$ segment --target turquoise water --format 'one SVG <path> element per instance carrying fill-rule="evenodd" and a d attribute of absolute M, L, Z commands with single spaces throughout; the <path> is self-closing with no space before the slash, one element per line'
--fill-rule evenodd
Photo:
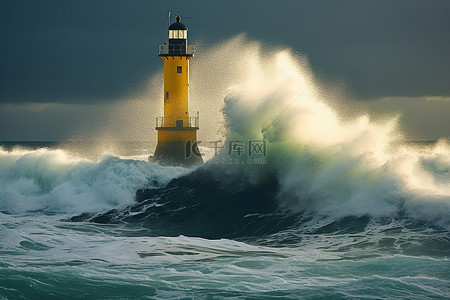
<path fill-rule="evenodd" d="M 322 298 L 347 299 L 351 298 L 443 299 L 449 295 L 450 264 L 447 258 L 449 253 L 449 234 L 444 231 L 411 225 L 409 229 L 395 222 L 382 225 L 372 221 L 362 233 L 320 233 L 302 235 L 301 231 L 297 232 L 299 241 L 282 246 L 262 246 L 255 242 L 242 242 L 226 239 L 208 239 L 184 236 L 168 237 L 161 236 L 151 237 L 133 226 L 64 222 L 65 215 L 47 215 L 39 213 L 21 215 L 1 214 L 2 224 L 0 231 L 2 243 L 0 250 L 1 260 L 0 293 L 4 299 L 45 299 L 88 298 L 92 299 L 129 298 L 143 298 L 152 299 L 236 297 L 245 299 L 276 298 L 282 299 L 301 298 L 313 299 Z"/>
<path fill-rule="evenodd" d="M 308 201 L 295 204 L 292 196 L 284 194 L 283 184 L 272 165 L 258 166 L 251 177 L 240 169 L 208 164 L 198 170 L 159 166 L 138 158 L 147 156 L 142 152 L 129 156 L 105 155 L 96 160 L 81 157 L 54 144 L 31 145 L 20 143 L 2 147 L 0 158 L 0 287 L 0 299 L 268 299 L 387 299 L 446 299 L 450 294 L 450 236 L 447 198 L 433 196 L 410 199 L 411 194 L 391 184 L 377 203 L 367 194 L 355 211 L 326 213 L 317 208 L 317 203 L 330 206 L 336 205 L 316 192 L 309 195 Z M 342 205 L 348 205 L 345 186 L 332 197 Z M 385 182 L 373 179 L 360 189 L 375 192 L 373 185 L 385 186 Z M 435 173 L 436 180 L 448 177 L 442 163 Z M 309 179 L 325 180 L 311 169 Z M 312 182 L 305 181 L 301 191 Z M 430 157 L 425 164 L 430 169 Z"/>

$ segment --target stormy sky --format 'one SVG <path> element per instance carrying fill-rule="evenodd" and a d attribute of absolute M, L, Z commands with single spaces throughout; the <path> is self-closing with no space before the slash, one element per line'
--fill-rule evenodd
<path fill-rule="evenodd" d="M 363 102 L 375 113 L 394 111 L 402 114 L 403 126 L 411 139 L 428 140 L 450 135 L 450 0 L 404 0 L 388 1 L 350 0 L 230 1 L 79 0 L 75 1 L 61 0 L 1 0 L 0 5 L 0 140 L 56 140 L 70 137 L 71 130 L 80 123 L 95 119 L 97 113 L 107 111 L 109 105 L 126 98 L 130 91 L 144 87 L 151 76 L 162 70 L 162 63 L 156 52 L 158 45 L 166 39 L 167 11 L 180 12 L 189 30 L 189 40 L 204 45 L 213 45 L 242 33 L 266 45 L 285 47 L 306 56 L 313 73 L 325 81 L 341 82 L 355 101 Z"/>

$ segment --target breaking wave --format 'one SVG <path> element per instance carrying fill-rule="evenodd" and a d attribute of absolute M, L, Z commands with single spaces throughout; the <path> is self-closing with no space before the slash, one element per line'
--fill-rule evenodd
<path fill-rule="evenodd" d="M 0 184 L 2 188 L 0 192 L 0 210 L 12 212 L 37 211 L 41 210 L 50 212 L 75 213 L 102 211 L 114 208 L 122 209 L 134 203 L 134 196 L 137 189 L 144 187 L 159 187 L 165 185 L 175 176 L 183 174 L 184 169 L 172 167 L 162 167 L 157 164 L 150 164 L 145 161 L 119 158 L 118 156 L 106 155 L 97 161 L 71 156 L 68 151 L 60 149 L 48 149 L 44 148 L 35 150 L 19 149 L 8 151 L 0 148 Z"/>
<path fill-rule="evenodd" d="M 0 210 L 9 212 L 37 210 L 62 212 L 72 214 L 89 213 L 78 219 L 94 219 L 100 222 L 111 222 L 121 220 L 167 225 L 165 231 L 177 220 L 186 228 L 200 226 L 206 230 L 217 230 L 213 236 L 228 233 L 211 225 L 220 220 L 240 232 L 238 228 L 247 228 L 250 223 L 262 225 L 261 220 L 267 218 L 272 220 L 264 226 L 272 228 L 274 223 L 284 224 L 279 228 L 287 228 L 306 215 L 317 215 L 338 220 L 346 217 L 365 218 L 403 217 L 428 222 L 446 228 L 450 227 L 450 145 L 443 139 L 431 145 L 403 144 L 396 118 L 374 122 L 367 113 L 352 113 L 352 105 L 344 100 L 341 104 L 342 109 L 338 109 L 332 92 L 321 86 L 311 73 L 305 59 L 286 51 L 265 50 L 262 56 L 260 44 L 239 37 L 209 51 L 209 57 L 219 53 L 223 59 L 233 56 L 236 48 L 249 50 L 240 52 L 240 61 L 245 63 L 245 70 L 226 69 L 230 76 L 221 76 L 223 91 L 210 92 L 215 95 L 224 94 L 220 103 L 213 103 L 212 107 L 221 107 L 224 145 L 232 141 L 264 140 L 267 144 L 265 164 L 251 165 L 241 161 L 237 164 L 217 163 L 217 158 L 213 158 L 197 171 L 165 166 L 111 155 L 102 157 L 98 162 L 71 156 L 65 151 L 51 149 L 0 151 Z M 210 60 L 209 69 L 213 71 L 223 65 Z M 228 152 L 225 146 L 217 157 L 228 157 Z M 215 84 L 204 84 L 214 90 Z M 192 234 L 209 233 L 198 230 Z M 136 199 L 134 193 L 141 188 Z M 174 235 L 179 228 L 173 228 Z"/>

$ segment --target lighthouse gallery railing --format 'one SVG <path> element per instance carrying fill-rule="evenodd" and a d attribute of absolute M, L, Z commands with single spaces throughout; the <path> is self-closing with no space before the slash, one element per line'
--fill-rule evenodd
<path fill-rule="evenodd" d="M 196 49 L 195 45 L 176 45 L 161 44 L 163 45 L 159 45 L 159 55 L 172 55 L 189 54 L 193 55 L 194 54 Z"/>
<path fill-rule="evenodd" d="M 172 128 L 174 127 L 183 128 L 181 127 L 190 128 L 198 128 L 199 126 L 199 118 L 198 116 L 196 117 L 156 117 L 156 127 L 159 128 L 168 127 Z"/>

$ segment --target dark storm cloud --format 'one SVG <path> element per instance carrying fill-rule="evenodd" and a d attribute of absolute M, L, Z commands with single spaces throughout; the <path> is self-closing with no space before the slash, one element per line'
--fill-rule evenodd
<path fill-rule="evenodd" d="M 341 79 L 362 98 L 367 99 L 386 96 L 429 96 L 450 95 L 450 36 L 450 1 L 333 1 L 188 1 L 74 1 L 1 1 L 0 6 L 0 33 L 2 37 L 0 48 L 0 102 L 58 102 L 65 103 L 115 101 L 157 70 L 161 70 L 162 65 L 156 53 L 158 43 L 164 42 L 166 35 L 166 11 L 180 9 L 184 21 L 191 29 L 190 38 L 208 44 L 245 32 L 252 38 L 274 45 L 284 45 L 308 56 L 314 71 L 324 77 Z"/>
<path fill-rule="evenodd" d="M 144 75 L 155 70 L 154 58 L 154 49 L 158 39 L 152 38 L 152 10 L 141 11 L 139 6 L 128 6 L 126 2 L 102 1 L 14 1 L 1 4 L 2 8 L 1 27 L 4 42 L 1 48 L 1 78 L 2 84 L 1 101 L 64 102 L 102 101 L 115 98 L 123 93 Z M 162 23 L 158 31 L 164 32 L 164 27 Z"/>

